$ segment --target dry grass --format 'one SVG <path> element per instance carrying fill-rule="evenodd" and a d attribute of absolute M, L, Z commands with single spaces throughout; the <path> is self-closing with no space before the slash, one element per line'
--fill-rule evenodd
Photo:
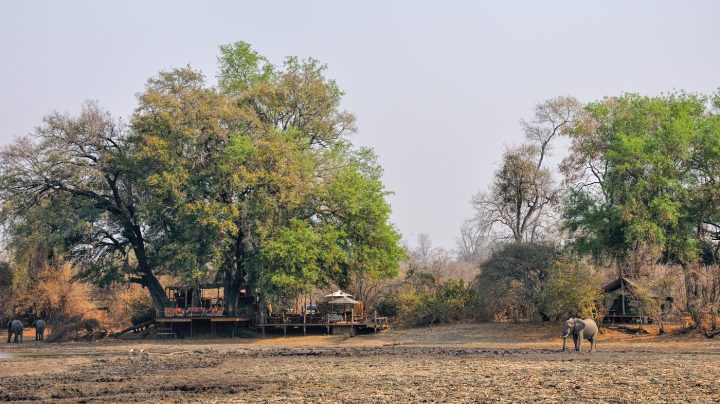
<path fill-rule="evenodd" d="M 319 336 L 257 339 L 219 339 L 205 340 L 79 343 L 4 345 L 2 349 L 9 357 L 0 355 L 0 400 L 40 399 L 66 401 L 124 401 L 283 402 L 288 401 L 335 402 L 381 402 L 566 401 L 568 396 L 598 402 L 645 401 L 650 402 L 720 401 L 720 341 L 702 339 L 692 336 L 636 336 L 615 332 L 601 335 L 596 352 L 560 352 L 559 326 L 522 324 L 480 324 L 390 331 L 382 334 L 351 338 Z M 128 354 L 129 349 L 145 349 L 148 356 Z"/>

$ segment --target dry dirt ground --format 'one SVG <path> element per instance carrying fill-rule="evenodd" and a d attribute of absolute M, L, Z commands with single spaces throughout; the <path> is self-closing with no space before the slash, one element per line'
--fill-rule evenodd
<path fill-rule="evenodd" d="M 168 341 L 126 341 L 108 340 L 92 343 L 38 343 L 29 338 L 22 345 L 0 343 L 0 401 L 41 400 L 63 402 L 380 402 L 559 402 L 563 401 L 618 402 L 720 402 L 720 340 L 708 340 L 693 336 L 636 336 L 610 331 L 600 336 L 596 352 L 561 352 L 560 325 L 479 324 L 388 331 L 381 334 L 349 338 L 341 336 L 276 337 L 261 339 L 227 338 Z"/>

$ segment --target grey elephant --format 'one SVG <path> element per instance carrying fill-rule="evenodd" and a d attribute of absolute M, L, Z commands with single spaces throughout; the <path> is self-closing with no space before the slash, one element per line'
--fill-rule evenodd
<path fill-rule="evenodd" d="M 23 323 L 19 320 L 13 320 L 8 323 L 8 343 L 12 342 L 11 341 L 11 336 L 14 335 L 14 342 L 18 344 L 18 335 L 21 343 L 22 342 L 23 332 Z"/>
<path fill-rule="evenodd" d="M 581 342 L 583 338 L 589 340 L 591 343 L 590 351 L 592 352 L 595 347 L 598 333 L 598 328 L 595 322 L 591 319 L 586 319 L 570 318 L 564 322 L 563 337 L 563 352 L 566 347 L 566 339 L 572 332 L 575 349 L 576 351 L 580 351 Z"/>
<path fill-rule="evenodd" d="M 36 333 L 35 340 L 38 341 L 43 341 L 44 339 L 44 331 L 46 327 L 46 324 L 44 320 L 40 319 L 35 322 L 35 327 Z"/>

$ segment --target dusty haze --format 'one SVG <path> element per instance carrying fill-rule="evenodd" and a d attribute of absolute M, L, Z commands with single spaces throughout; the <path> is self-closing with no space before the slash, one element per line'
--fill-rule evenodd
<path fill-rule="evenodd" d="M 435 246 L 453 247 L 460 222 L 472 214 L 468 199 L 489 182 L 505 145 L 519 142 L 522 136 L 518 122 L 521 117 L 530 118 L 532 105 L 556 95 L 574 95 L 584 102 L 627 91 L 651 94 L 677 89 L 709 94 L 719 86 L 720 54 L 718 50 L 720 3 L 708 1 L 512 2 L 356 2 L 228 2 L 196 3 L 176 1 L 70 2 L 4 2 L 0 14 L 0 145 L 31 131 L 50 110 L 76 112 L 84 99 L 95 99 L 117 116 L 128 117 L 136 104 L 133 95 L 142 89 L 146 79 L 161 70 L 190 64 L 214 80 L 218 44 L 245 40 L 277 64 L 286 55 L 310 56 L 329 64 L 329 73 L 345 91 L 344 107 L 357 115 L 360 132 L 354 142 L 373 147 L 379 155 L 394 211 L 393 219 L 406 239 L 414 242 L 418 233 L 429 233 Z"/>

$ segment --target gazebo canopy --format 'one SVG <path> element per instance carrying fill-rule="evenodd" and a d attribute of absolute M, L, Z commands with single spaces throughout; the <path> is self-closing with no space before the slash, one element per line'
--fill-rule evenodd
<path fill-rule="evenodd" d="M 354 296 L 350 294 L 342 291 L 343 290 L 337 290 L 337 291 L 332 293 L 325 296 L 326 298 L 337 297 L 350 297 Z"/>
<path fill-rule="evenodd" d="M 356 304 L 361 303 L 353 299 L 346 296 L 344 296 L 330 301 L 329 304 Z"/>

